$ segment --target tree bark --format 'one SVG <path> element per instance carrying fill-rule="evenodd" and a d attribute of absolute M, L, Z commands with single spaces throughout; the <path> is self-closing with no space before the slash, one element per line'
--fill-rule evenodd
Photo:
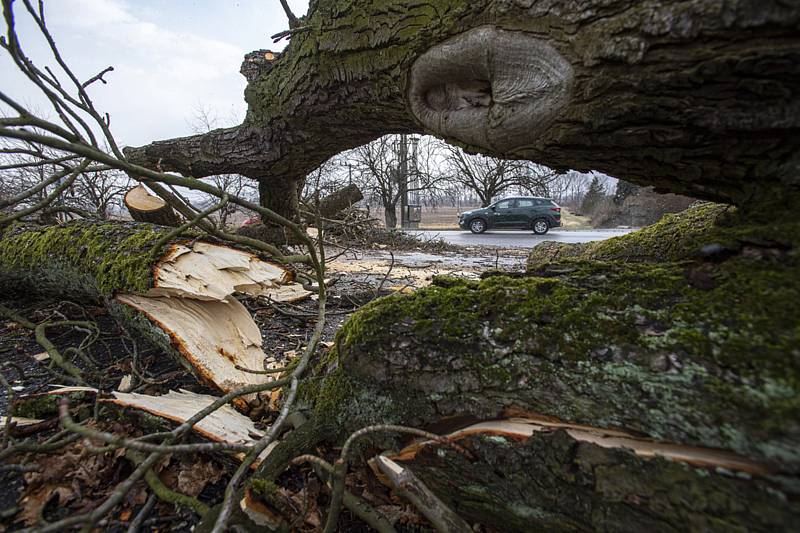
<path fill-rule="evenodd" d="M 388 206 L 384 205 L 384 216 L 386 229 L 395 229 L 397 226 L 397 219 L 396 206 L 392 205 Z"/>
<path fill-rule="evenodd" d="M 132 331 L 162 349 L 202 382 L 223 392 L 265 381 L 264 375 L 243 372 L 235 366 L 263 371 L 264 355 L 258 328 L 244 306 L 231 296 L 236 292 L 292 301 L 309 293 L 293 282 L 293 271 L 251 253 L 231 246 L 178 237 L 169 238 L 171 229 L 150 224 L 110 222 L 94 223 L 82 221 L 51 227 L 19 226 L 6 229 L 0 236 L 0 281 L 5 290 L 39 294 L 103 304 Z M 237 404 L 243 408 L 251 397 L 246 397 Z"/>
<path fill-rule="evenodd" d="M 336 217 L 340 213 L 363 199 L 363 194 L 356 184 L 351 184 L 328 195 L 321 199 L 316 210 L 321 217 L 331 219 Z"/>
<path fill-rule="evenodd" d="M 548 435 L 506 438 L 490 431 L 467 446 L 478 456 L 473 461 L 435 450 L 407 462 L 417 475 L 462 517 L 497 528 L 506 520 L 512 530 L 543 529 L 631 531 L 646 527 L 672 532 L 683 520 L 696 530 L 732 527 L 768 531 L 774 519 L 778 529 L 797 517 L 800 428 L 800 363 L 789 355 L 800 342 L 800 258 L 800 223 L 795 218 L 757 226 L 726 206 L 702 204 L 653 228 L 586 247 L 577 253 L 531 262 L 531 272 L 514 277 L 497 275 L 475 282 L 444 278 L 410 296 L 395 295 L 369 303 L 346 322 L 336 337 L 335 352 L 317 366 L 301 394 L 314 408 L 308 432 L 336 444 L 360 428 L 375 424 L 401 424 L 446 433 L 486 420 L 532 417 L 562 426 L 585 425 L 601 433 L 620 433 L 668 447 L 697 447 L 736 458 L 733 462 L 759 464 L 758 472 L 721 462 L 697 466 L 689 459 L 676 459 L 681 465 L 626 455 L 627 444 L 617 444 L 608 452 Z M 376 438 L 377 447 L 396 448 L 395 439 Z"/>
<path fill-rule="evenodd" d="M 264 199 L 274 187 L 274 196 L 286 196 L 294 183 L 331 156 L 387 133 L 429 132 L 472 150 L 500 156 L 529 159 L 556 169 L 598 170 L 632 182 L 687 195 L 749 206 L 761 201 L 786 205 L 796 202 L 800 114 L 796 95 L 800 93 L 800 6 L 775 0 L 691 1 L 592 1 L 578 3 L 441 0 L 419 3 L 405 2 L 399 10 L 366 0 L 314 2 L 303 23 L 309 30 L 294 35 L 285 53 L 272 62 L 257 51 L 248 55 L 242 68 L 250 80 L 245 94 L 249 109 L 243 125 L 127 150 L 132 161 L 198 177 L 221 173 L 239 173 L 261 181 Z"/>
<path fill-rule="evenodd" d="M 448 447 L 439 445 L 424 446 L 413 458 L 395 460 L 410 469 L 454 511 L 469 522 L 482 524 L 497 531 L 644 531 L 676 533 L 680 531 L 789 531 L 800 517 L 800 507 L 794 502 L 787 502 L 774 492 L 780 481 L 759 477 L 737 476 L 721 471 L 695 469 L 685 464 L 660 458 L 644 459 L 623 448 L 605 448 L 589 442 L 577 441 L 563 429 L 534 435 L 523 441 L 490 434 L 471 435 L 457 442 L 474 454 L 468 458 Z"/>

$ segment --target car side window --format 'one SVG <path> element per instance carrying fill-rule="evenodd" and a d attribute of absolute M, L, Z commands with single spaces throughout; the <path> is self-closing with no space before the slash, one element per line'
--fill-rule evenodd
<path fill-rule="evenodd" d="M 518 207 L 523 208 L 528 208 L 533 207 L 536 205 L 534 200 L 528 199 L 519 199 L 518 202 Z"/>
<path fill-rule="evenodd" d="M 504 200 L 497 203 L 496 206 L 497 209 L 509 209 L 513 207 L 514 200 Z"/>

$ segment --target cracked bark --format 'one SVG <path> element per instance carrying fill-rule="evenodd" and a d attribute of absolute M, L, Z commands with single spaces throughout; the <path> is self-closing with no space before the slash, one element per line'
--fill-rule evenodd
<path fill-rule="evenodd" d="M 199 177 L 217 173 L 239 173 L 260 181 L 263 203 L 285 215 L 296 215 L 296 204 L 283 198 L 294 193 L 291 185 L 332 155 L 392 132 L 421 132 L 437 134 L 474 151 L 533 160 L 557 169 L 599 170 L 629 181 L 697 197 L 741 204 L 761 200 L 793 202 L 797 195 L 800 105 L 794 96 L 800 92 L 800 6 L 776 1 L 736 0 L 722 4 L 713 0 L 664 2 L 648 1 L 530 2 L 441 0 L 391 3 L 354 0 L 345 3 L 322 0 L 313 4 L 305 22 L 311 30 L 294 36 L 285 53 L 279 55 L 260 51 L 249 54 L 242 69 L 249 81 L 245 94 L 249 109 L 243 125 L 196 136 L 162 141 L 126 151 L 131 161 Z M 443 57 L 442 42 L 484 27 L 491 37 L 464 45 L 462 36 L 448 42 L 455 61 L 439 87 L 422 88 L 424 100 L 458 118 L 490 105 L 489 116 L 502 119 L 493 138 L 474 136 L 474 126 L 454 130 L 414 109 L 415 76 L 424 81 L 443 69 L 441 64 L 424 58 Z M 515 91 L 513 84 L 561 61 L 572 70 L 564 101 Z M 531 61 L 517 58 L 524 39 L 558 60 Z M 540 117 L 542 111 L 549 115 L 541 124 L 514 124 L 501 118 L 519 114 Z M 464 72 L 474 65 L 486 65 L 479 76 Z M 493 51 L 488 59 L 479 53 L 483 45 Z"/>

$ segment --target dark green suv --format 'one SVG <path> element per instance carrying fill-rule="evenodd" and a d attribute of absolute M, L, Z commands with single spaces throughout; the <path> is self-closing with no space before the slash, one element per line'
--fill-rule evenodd
<path fill-rule="evenodd" d="M 551 227 L 559 227 L 561 223 L 561 208 L 551 199 L 535 197 L 515 197 L 500 200 L 487 207 L 462 213 L 459 217 L 459 226 L 463 229 L 468 229 L 475 233 L 482 233 L 488 229 L 532 229 L 534 233 L 541 235 L 546 234 Z"/>

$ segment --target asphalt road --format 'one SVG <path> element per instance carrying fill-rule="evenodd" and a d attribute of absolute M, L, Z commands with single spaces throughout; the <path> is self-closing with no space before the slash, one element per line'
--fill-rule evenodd
<path fill-rule="evenodd" d="M 468 231 L 443 231 L 427 230 L 421 231 L 407 230 L 407 233 L 417 235 L 424 239 L 432 239 L 441 238 L 451 244 L 463 246 L 491 246 L 501 248 L 531 248 L 546 241 L 554 241 L 570 243 L 579 243 L 603 240 L 628 233 L 635 230 L 628 229 L 578 230 L 571 230 L 555 229 L 550 231 L 545 235 L 536 235 L 529 231 L 488 231 L 482 234 L 473 234 Z"/>

